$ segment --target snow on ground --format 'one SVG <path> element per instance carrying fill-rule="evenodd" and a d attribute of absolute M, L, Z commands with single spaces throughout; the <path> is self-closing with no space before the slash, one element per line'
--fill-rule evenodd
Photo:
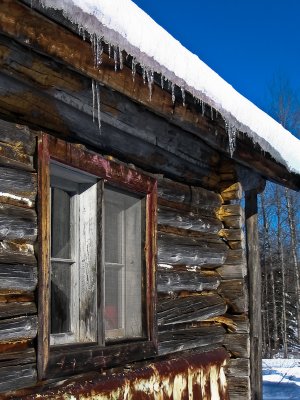
<path fill-rule="evenodd" d="M 229 84 L 192 53 L 183 46 L 136 5 L 130 0 L 38 0 L 46 7 L 60 9 L 68 19 L 91 34 L 103 39 L 111 44 L 133 56 L 136 61 L 149 71 L 155 71 L 177 86 L 181 87 L 183 93 L 187 90 L 200 100 L 205 102 L 219 111 L 225 120 L 228 127 L 228 134 L 234 137 L 237 130 L 244 132 L 250 136 L 254 143 L 258 143 L 264 151 L 270 152 L 277 161 L 283 163 L 292 171 L 300 173 L 300 141 L 269 116 L 240 94 Z M 234 149 L 230 144 L 231 154 Z M 203 32 L 199 32 L 200 37 Z"/>
<path fill-rule="evenodd" d="M 284 400 L 289 399 L 296 400 L 300 400 L 300 359 L 263 359 L 263 400 Z"/>

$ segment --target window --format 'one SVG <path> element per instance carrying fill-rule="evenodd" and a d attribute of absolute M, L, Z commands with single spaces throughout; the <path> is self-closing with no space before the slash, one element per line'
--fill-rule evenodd
<path fill-rule="evenodd" d="M 90 369 L 118 365 L 153 355 L 156 350 L 156 335 L 154 323 L 154 284 L 155 270 L 154 266 L 156 198 L 156 183 L 154 179 L 113 161 L 109 161 L 80 147 L 51 137 L 44 134 L 39 140 L 39 218 L 40 240 L 39 333 L 39 343 L 38 364 L 40 377 L 71 374 Z"/>

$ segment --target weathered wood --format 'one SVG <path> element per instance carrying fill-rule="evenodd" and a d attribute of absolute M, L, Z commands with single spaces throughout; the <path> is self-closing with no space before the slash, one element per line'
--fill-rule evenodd
<path fill-rule="evenodd" d="M 220 193 L 223 200 L 224 201 L 234 200 L 238 200 L 242 199 L 243 194 L 243 190 L 241 184 L 238 182 L 233 184 L 229 181 L 230 182 L 222 182 L 221 185 L 221 193 Z"/>
<path fill-rule="evenodd" d="M 247 234 L 247 259 L 248 263 L 249 299 L 250 336 L 250 345 L 251 351 L 250 358 L 251 372 L 250 376 L 251 384 L 251 389 L 253 400 L 257 400 L 261 399 L 262 393 L 262 333 L 261 310 L 261 294 L 262 290 L 261 277 L 261 269 L 260 265 L 258 227 L 257 190 L 246 191 L 245 202 L 246 230 Z"/>
<path fill-rule="evenodd" d="M 222 223 L 216 218 L 208 217 L 198 213 L 190 212 L 186 213 L 173 210 L 162 207 L 159 207 L 158 212 L 158 224 L 170 226 L 183 229 L 188 229 L 199 232 L 212 234 L 216 234 L 222 227 Z"/>
<path fill-rule="evenodd" d="M 235 359 L 230 359 L 226 365 L 225 368 L 225 372 L 227 377 L 249 377 L 250 373 L 250 362 L 248 358 L 239 358 Z"/>
<path fill-rule="evenodd" d="M 166 269 L 159 269 L 157 273 L 157 289 L 158 293 L 173 293 L 183 291 L 189 291 L 194 292 L 206 290 L 216 290 L 220 284 L 220 280 L 217 275 L 211 271 L 195 272 L 177 272 L 169 271 Z"/>
<path fill-rule="evenodd" d="M 249 335 L 250 328 L 248 315 L 246 314 L 233 315 L 231 314 L 226 314 L 226 317 L 228 317 L 231 319 L 232 319 L 236 326 L 235 332 L 238 333 L 248 333 Z"/>
<path fill-rule="evenodd" d="M 2 165 L 10 167 L 17 168 L 29 171 L 34 171 L 33 164 L 33 159 L 32 157 L 20 152 L 17 148 L 11 145 L 3 143 L 2 144 L 0 140 L 0 165 Z"/>
<path fill-rule="evenodd" d="M 173 299 L 161 300 L 158 302 L 157 309 L 158 325 L 164 325 L 194 321 L 201 321 L 214 316 L 223 315 L 226 310 L 226 305 L 223 299 L 216 294 L 211 294 L 207 293 L 196 296 L 190 296 Z"/>
<path fill-rule="evenodd" d="M 17 148 L 21 152 L 28 155 L 34 155 L 35 150 L 36 146 L 36 142 L 34 133 L 27 127 L 2 120 L 0 120 L 0 142 L 6 143 L 11 145 Z"/>
<path fill-rule="evenodd" d="M 228 244 L 228 245 L 230 249 L 235 250 L 241 249 L 245 249 L 245 242 L 242 240 L 229 240 L 225 242 Z"/>
<path fill-rule="evenodd" d="M 0 263 L 8 263 L 8 264 L 12 263 L 19 264 L 36 265 L 37 261 L 34 254 L 34 249 L 32 244 L 27 244 L 19 243 L 15 241 L 8 241 L 4 240 L 0 242 Z"/>
<path fill-rule="evenodd" d="M 240 242 L 244 241 L 245 236 L 243 230 L 241 229 L 221 229 L 219 232 L 219 236 L 223 238 L 228 241 Z"/>
<path fill-rule="evenodd" d="M 36 314 L 37 310 L 35 303 L 27 302 L 13 302 L 9 303 L 0 303 L 0 318 L 5 318 L 18 316 L 25 315 Z"/>
<path fill-rule="evenodd" d="M 22 265 L 0 264 L 0 293 L 11 293 L 9 294 L 17 293 L 30 292 L 34 291 L 37 285 L 37 267 L 26 266 Z"/>
<path fill-rule="evenodd" d="M 191 207 L 202 210 L 211 210 L 215 211 L 218 210 L 222 203 L 222 200 L 220 195 L 212 191 L 199 187 L 191 186 L 181 183 L 170 180 L 166 178 L 158 178 L 158 195 L 159 199 L 161 199 L 172 202 L 174 204 L 179 203 Z"/>
<path fill-rule="evenodd" d="M 220 242 L 219 236 L 215 234 L 213 234 L 202 232 L 195 231 L 186 229 L 178 228 L 166 225 L 157 225 L 157 231 L 163 234 L 168 234 L 176 236 L 183 238 L 190 238 L 199 240 L 208 243 L 214 244 L 219 244 Z"/>
<path fill-rule="evenodd" d="M 20 350 L 1 352 L 0 353 L 0 368 L 5 367 L 11 365 L 17 365 L 32 364 L 36 362 L 36 353 L 34 347 L 28 347 Z"/>
<path fill-rule="evenodd" d="M 6 215 L 1 213 L 1 206 L 0 208 L 0 240 L 25 240 L 29 242 L 35 242 L 37 235 L 37 224 L 35 220 L 25 219 L 21 217 L 10 215 Z"/>
<path fill-rule="evenodd" d="M 227 382 L 230 400 L 250 400 L 252 399 L 250 389 L 250 379 L 246 377 L 228 377 Z"/>
<path fill-rule="evenodd" d="M 237 334 L 229 333 L 225 335 L 224 343 L 223 344 L 232 355 L 233 357 L 238 358 L 249 358 L 250 356 L 250 342 L 249 335 L 247 334 Z"/>
<path fill-rule="evenodd" d="M 244 249 L 233 250 L 229 249 L 227 253 L 227 258 L 226 256 L 225 264 L 234 265 L 238 265 L 244 263 L 246 263 L 246 257 Z"/>
<path fill-rule="evenodd" d="M 196 265 L 210 267 L 215 267 L 224 263 L 227 253 L 227 245 L 221 242 L 210 243 L 196 238 L 175 236 L 170 234 L 158 233 L 158 263 L 175 264 Z"/>
<path fill-rule="evenodd" d="M 204 326 L 195 328 L 185 329 L 179 329 L 171 331 L 160 332 L 158 336 L 158 352 L 160 355 L 167 354 L 174 352 L 210 345 L 222 343 L 224 340 L 225 331 L 223 327 L 218 325 L 214 326 L 212 325 L 210 326 Z"/>
<path fill-rule="evenodd" d="M 35 173 L 33 173 L 12 169 L 13 168 L 0 167 L 0 202 L 18 205 L 25 207 L 32 208 L 34 207 L 35 199 L 37 191 L 37 178 Z"/>
<path fill-rule="evenodd" d="M 225 228 L 230 229 L 234 228 L 236 229 L 240 229 L 243 227 L 244 223 L 244 221 L 242 217 L 240 216 L 225 216 L 221 219 L 223 223 Z"/>
<path fill-rule="evenodd" d="M 37 331 L 37 316 L 22 316 L 17 318 L 7 319 L 0 321 L 0 342 L 3 343 L 13 341 L 20 341 L 28 339 L 32 339 L 36 337 Z"/>
<path fill-rule="evenodd" d="M 236 279 L 232 280 L 225 280 L 221 281 L 218 291 L 226 301 L 228 305 L 229 310 L 234 313 L 242 313 L 248 311 L 248 297 L 247 288 L 244 280 L 240 279 Z"/>
<path fill-rule="evenodd" d="M 225 205 L 222 205 L 218 211 L 218 213 L 217 213 L 220 218 L 221 219 L 227 217 L 235 216 L 239 216 L 244 218 L 244 211 L 241 205 L 239 204 L 229 204 Z"/>
<path fill-rule="evenodd" d="M 216 269 L 216 270 L 223 280 L 243 279 L 247 274 L 247 267 L 246 263 L 241 263 L 243 264 L 239 264 L 233 265 L 225 264 L 222 266 Z"/>
<path fill-rule="evenodd" d="M 13 391 L 23 388 L 33 386 L 37 381 L 37 373 L 35 364 L 30 364 L 28 365 L 15 365 L 13 366 L 0 368 L 0 393 L 6 392 Z"/>

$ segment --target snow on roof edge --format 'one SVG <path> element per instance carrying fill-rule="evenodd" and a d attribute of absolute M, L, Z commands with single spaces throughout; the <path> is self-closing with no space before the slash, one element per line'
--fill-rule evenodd
<path fill-rule="evenodd" d="M 239 93 L 215 72 L 182 45 L 130 0 L 39 0 L 44 7 L 62 10 L 65 17 L 85 30 L 90 34 L 94 34 L 131 55 L 140 64 L 162 75 L 168 80 L 200 99 L 214 108 L 221 114 L 230 127 L 229 132 L 238 130 L 245 133 L 266 152 L 270 153 L 276 161 L 284 165 L 292 172 L 300 174 L 300 141 L 281 125 Z"/>

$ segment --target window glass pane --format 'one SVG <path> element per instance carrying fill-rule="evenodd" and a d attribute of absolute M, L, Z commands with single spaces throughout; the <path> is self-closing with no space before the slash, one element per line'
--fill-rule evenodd
<path fill-rule="evenodd" d="M 56 188 L 52 188 L 51 193 L 51 251 L 51 257 L 56 258 L 71 259 L 70 232 L 70 216 L 71 194 L 64 190 Z"/>
<path fill-rule="evenodd" d="M 119 329 L 123 329 L 123 315 L 122 302 L 121 300 L 123 295 L 122 280 L 122 267 L 120 268 L 114 266 L 112 267 L 106 266 L 105 273 L 105 330 Z"/>
<path fill-rule="evenodd" d="M 105 250 L 105 308 L 104 312 L 106 317 L 106 338 L 111 339 L 119 337 L 126 338 L 143 336 L 142 324 L 142 284 L 144 267 L 144 227 L 145 223 L 144 210 L 144 199 L 134 194 L 129 193 L 109 187 L 105 187 L 104 194 L 105 236 L 104 234 Z M 108 318 L 109 314 L 114 316 L 113 323 L 110 325 Z"/>
<path fill-rule="evenodd" d="M 67 263 L 52 262 L 51 267 L 51 333 L 66 333 L 71 331 L 71 265 Z"/>

